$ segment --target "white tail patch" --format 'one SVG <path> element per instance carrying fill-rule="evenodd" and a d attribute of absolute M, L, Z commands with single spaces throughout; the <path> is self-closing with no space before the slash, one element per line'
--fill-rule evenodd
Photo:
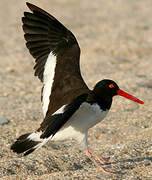
<path fill-rule="evenodd" d="M 29 139 L 36 142 L 41 142 L 34 147 L 36 149 L 37 149 L 41 148 L 44 144 L 48 142 L 53 136 L 54 135 L 49 136 L 51 137 L 45 138 L 44 139 L 39 137 L 42 135 L 42 131 L 38 132 L 34 132 L 27 137 Z"/>
<path fill-rule="evenodd" d="M 42 133 L 43 132 L 34 132 L 30 134 L 27 138 L 33 141 L 42 141 L 42 139 L 40 137 Z"/>
<path fill-rule="evenodd" d="M 49 102 L 49 98 L 51 94 L 51 91 L 53 83 L 55 73 L 56 61 L 56 56 L 51 53 L 50 53 L 48 57 L 46 62 L 44 71 L 43 75 L 43 79 L 44 85 L 42 94 L 43 96 L 42 101 L 42 105 L 44 117 L 45 117 L 46 114 L 48 109 Z"/>

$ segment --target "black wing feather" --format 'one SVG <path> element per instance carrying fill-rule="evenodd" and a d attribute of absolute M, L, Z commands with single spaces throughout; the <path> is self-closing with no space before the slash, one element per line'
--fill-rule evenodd
<path fill-rule="evenodd" d="M 75 37 L 74 36 L 70 31 L 55 18 L 54 17 L 43 10 L 29 3 L 26 4 L 33 13 L 26 12 L 24 13 L 24 17 L 22 19 L 23 25 L 23 29 L 25 33 L 24 37 L 27 42 L 26 45 L 29 50 L 30 54 L 36 59 L 36 64 L 35 75 L 39 77 L 42 82 L 43 80 L 43 74 L 44 68 L 41 67 L 41 65 L 45 66 L 46 61 L 50 52 L 51 52 L 57 55 L 61 52 L 65 50 L 67 48 L 72 46 L 72 44 L 77 44 L 78 48 L 79 47 Z M 45 62 L 41 64 L 38 63 L 37 59 L 41 57 L 44 55 L 42 59 L 40 60 Z"/>

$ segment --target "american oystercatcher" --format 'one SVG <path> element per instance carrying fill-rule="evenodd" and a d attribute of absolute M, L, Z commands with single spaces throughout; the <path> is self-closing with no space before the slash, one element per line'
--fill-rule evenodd
<path fill-rule="evenodd" d="M 107 79 L 102 80 L 97 83 L 92 90 L 88 88 L 81 75 L 79 62 L 80 56 L 80 49 L 77 41 L 74 35 L 54 17 L 45 11 L 34 5 L 27 3 L 27 5 L 32 12 L 25 12 L 22 19 L 25 35 L 26 45 L 30 53 L 35 59 L 35 74 L 43 83 L 42 93 L 41 96 L 44 119 L 39 128 L 34 132 L 21 135 L 11 147 L 12 150 L 17 153 L 22 153 L 27 155 L 40 148 L 49 140 L 55 141 L 60 140 L 73 139 L 77 140 L 85 151 L 87 156 L 93 161 L 95 165 L 105 172 L 113 172 L 102 167 L 98 162 L 104 163 L 110 160 L 99 156 L 89 148 L 87 139 L 88 135 L 88 129 L 95 125 L 105 118 L 112 104 L 112 99 L 115 95 L 119 95 L 141 104 L 145 104 L 143 102 L 129 94 L 121 90 L 117 84 L 114 81 Z"/>

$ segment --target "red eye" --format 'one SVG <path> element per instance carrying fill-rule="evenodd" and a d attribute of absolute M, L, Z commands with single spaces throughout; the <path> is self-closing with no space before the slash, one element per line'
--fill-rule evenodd
<path fill-rule="evenodd" d="M 110 88 L 114 88 L 114 84 L 110 84 L 109 87 Z"/>

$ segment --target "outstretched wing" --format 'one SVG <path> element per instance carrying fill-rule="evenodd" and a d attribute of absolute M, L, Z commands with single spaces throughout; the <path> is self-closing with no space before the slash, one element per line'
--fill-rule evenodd
<path fill-rule="evenodd" d="M 42 96 L 42 100 L 43 110 L 44 116 L 49 117 L 64 105 L 69 104 L 72 100 L 83 93 L 85 93 L 89 90 L 82 78 L 80 71 L 79 58 L 80 60 L 80 49 L 76 39 L 74 35 L 63 25 L 56 19 L 51 15 L 34 5 L 27 3 L 27 5 L 32 12 L 33 13 L 25 12 L 22 19 L 23 25 L 23 29 L 25 33 L 24 37 L 27 42 L 26 45 L 29 50 L 30 54 L 35 58 L 35 63 L 36 63 L 34 67 L 35 71 L 35 76 L 38 76 L 43 83 Z"/>

